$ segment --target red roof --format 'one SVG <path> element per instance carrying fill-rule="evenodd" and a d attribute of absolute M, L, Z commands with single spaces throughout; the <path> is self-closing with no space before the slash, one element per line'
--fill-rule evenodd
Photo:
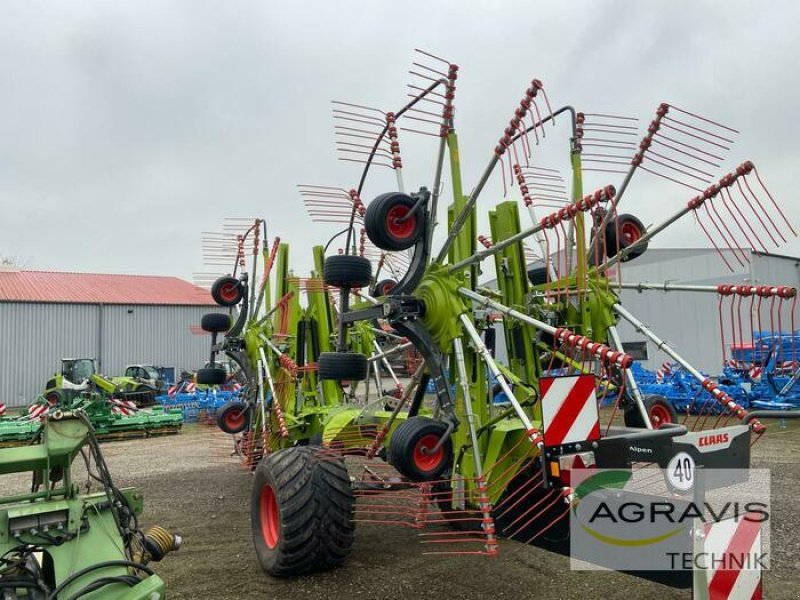
<path fill-rule="evenodd" d="M 32 271 L 0 271 L 0 302 L 23 302 L 144 305 L 213 305 L 209 291 L 175 277 Z"/>

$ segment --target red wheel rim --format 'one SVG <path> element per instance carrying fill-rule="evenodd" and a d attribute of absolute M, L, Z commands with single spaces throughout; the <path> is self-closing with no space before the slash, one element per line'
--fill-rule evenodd
<path fill-rule="evenodd" d="M 656 428 L 665 423 L 672 423 L 672 415 L 668 408 L 659 404 L 655 404 L 650 409 L 650 418 L 653 424 Z"/>
<path fill-rule="evenodd" d="M 261 530 L 263 539 L 268 548 L 274 549 L 277 545 L 280 534 L 280 515 L 278 507 L 276 494 L 271 486 L 265 485 L 261 490 L 259 506 L 259 511 Z"/>
<path fill-rule="evenodd" d="M 229 282 L 222 285 L 219 289 L 219 294 L 222 299 L 227 302 L 231 302 L 238 301 L 239 296 L 238 283 Z"/>
<path fill-rule="evenodd" d="M 639 240 L 642 236 L 642 232 L 638 226 L 634 223 L 630 222 L 624 222 L 621 227 L 621 234 L 623 239 L 627 245 L 629 245 Z"/>
<path fill-rule="evenodd" d="M 418 441 L 413 452 L 413 460 L 415 465 L 420 471 L 427 472 L 435 470 L 444 460 L 444 446 L 440 447 L 434 454 L 429 452 L 438 444 L 440 437 L 434 434 L 427 434 Z"/>
<path fill-rule="evenodd" d="M 383 287 L 381 291 L 382 295 L 386 295 L 394 288 L 396 284 L 392 282 L 391 283 L 387 283 L 383 285 Z"/>
<path fill-rule="evenodd" d="M 46 401 L 52 406 L 57 404 L 59 399 L 58 395 L 54 393 L 51 393 L 53 394 L 49 394 L 46 398 Z"/>
<path fill-rule="evenodd" d="M 228 429 L 232 431 L 240 429 L 244 423 L 244 416 L 243 411 L 237 408 L 228 409 L 223 417 L 223 421 Z"/>
<path fill-rule="evenodd" d="M 389 234 L 393 237 L 401 240 L 410 238 L 413 234 L 416 228 L 416 213 L 408 218 L 401 221 L 410 211 L 410 207 L 406 206 L 402 204 L 398 204 L 389 209 L 386 219 L 386 228 Z"/>

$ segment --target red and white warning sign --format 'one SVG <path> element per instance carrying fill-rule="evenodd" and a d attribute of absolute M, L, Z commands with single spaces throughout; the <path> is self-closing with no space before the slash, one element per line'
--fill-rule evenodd
<path fill-rule="evenodd" d="M 558 446 L 570 443 L 598 440 L 600 435 L 599 413 L 595 390 L 595 379 L 593 375 L 577 375 L 560 377 L 541 377 L 540 388 L 545 446 Z"/>
<path fill-rule="evenodd" d="M 111 398 L 110 402 L 112 406 L 111 412 L 115 414 L 120 414 L 124 416 L 131 416 L 136 412 L 137 408 L 135 403 L 131 401 L 113 398 Z"/>
<path fill-rule="evenodd" d="M 695 570 L 694 585 L 694 598 L 712 600 L 762 600 L 762 573 L 761 520 L 759 514 L 747 513 L 738 519 L 727 519 L 705 525 L 705 537 L 703 541 L 702 550 L 695 558 L 695 567 L 704 567 Z"/>
<path fill-rule="evenodd" d="M 6 412 L 6 406 L 4 403 L 0 403 L 0 416 L 4 415 Z"/>

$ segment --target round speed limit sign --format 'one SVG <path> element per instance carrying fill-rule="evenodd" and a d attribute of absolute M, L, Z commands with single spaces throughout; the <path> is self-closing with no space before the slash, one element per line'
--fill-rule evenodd
<path fill-rule="evenodd" d="M 695 462 L 691 455 L 686 452 L 678 452 L 669 462 L 666 469 L 666 476 L 667 482 L 670 488 L 677 492 L 687 492 L 693 489 L 695 477 Z"/>

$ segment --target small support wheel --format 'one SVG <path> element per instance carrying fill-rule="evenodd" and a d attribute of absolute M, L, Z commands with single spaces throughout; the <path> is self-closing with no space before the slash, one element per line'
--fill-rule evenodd
<path fill-rule="evenodd" d="M 634 216 L 629 214 L 623 214 L 613 219 L 606 224 L 605 233 L 606 253 L 609 258 L 615 256 L 617 252 L 630 246 L 646 235 L 646 229 L 640 220 Z M 646 241 L 625 257 L 624 261 L 628 261 L 642 255 L 647 250 L 648 244 Z"/>
<path fill-rule="evenodd" d="M 453 452 L 452 439 L 448 438 L 437 451 L 432 452 L 447 431 L 447 424 L 427 417 L 416 416 L 408 419 L 399 425 L 391 437 L 388 455 L 390 464 L 405 477 L 414 481 L 434 481 L 440 479 L 451 466 Z"/>
<path fill-rule="evenodd" d="M 360 381 L 365 379 L 367 375 L 368 365 L 368 361 L 366 355 L 353 352 L 324 352 L 320 354 L 318 361 L 318 377 L 323 380 L 348 381 Z"/>
<path fill-rule="evenodd" d="M 226 382 L 227 374 L 224 369 L 215 367 L 205 368 L 198 369 L 196 376 L 196 383 L 202 385 L 222 385 Z"/>
<path fill-rule="evenodd" d="M 229 315 L 221 313 L 207 313 L 201 317 L 201 330 L 211 333 L 220 333 L 228 331 L 231 326 L 231 319 Z"/>
<path fill-rule="evenodd" d="M 393 288 L 397 285 L 397 281 L 393 279 L 385 279 L 378 282 L 372 289 L 370 294 L 374 297 L 379 297 L 388 295 L 392 288 Z"/>
<path fill-rule="evenodd" d="M 653 428 L 657 429 L 664 424 L 678 423 L 678 416 L 671 402 L 662 396 L 654 395 L 644 397 L 644 403 Z M 624 422 L 627 427 L 638 428 L 646 428 L 640 412 L 636 404 L 632 402 L 630 406 L 624 411 Z"/>
<path fill-rule="evenodd" d="M 364 221 L 367 235 L 372 242 L 380 249 L 390 251 L 401 251 L 412 247 L 424 232 L 424 212 L 419 209 L 411 215 L 412 208 L 417 204 L 417 200 L 406 194 L 395 192 L 388 192 L 380 195 L 371 202 L 367 208 Z"/>
<path fill-rule="evenodd" d="M 244 297 L 244 289 L 242 284 L 237 278 L 230 276 L 224 276 L 217 279 L 212 286 L 211 291 L 211 295 L 215 302 L 221 306 L 229 307 L 234 306 L 240 302 Z"/>
<path fill-rule="evenodd" d="M 220 410 L 217 415 L 216 420 L 218 427 L 225 433 L 233 435 L 240 433 L 248 427 L 250 419 L 250 412 L 247 404 L 237 401 L 229 401 Z"/>
<path fill-rule="evenodd" d="M 341 288 L 363 288 L 368 286 L 372 279 L 371 264 L 368 258 L 354 255 L 333 255 L 325 259 L 323 270 L 324 283 L 329 286 Z"/>
<path fill-rule="evenodd" d="M 263 570 L 272 576 L 287 577 L 331 568 L 341 564 L 350 552 L 354 538 L 353 508 L 354 499 L 349 477 L 343 461 L 326 455 L 323 459 L 313 447 L 299 446 L 277 451 L 265 457 L 255 470 L 251 504 L 251 520 L 254 543 L 258 560 Z"/>

